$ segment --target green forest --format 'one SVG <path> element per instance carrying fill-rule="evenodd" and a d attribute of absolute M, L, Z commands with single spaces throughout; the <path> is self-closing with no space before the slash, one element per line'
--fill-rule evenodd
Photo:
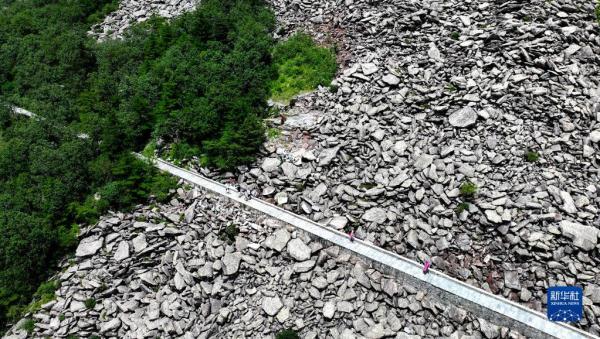
<path fill-rule="evenodd" d="M 130 153 L 145 149 L 174 158 L 197 156 L 203 165 L 226 169 L 251 162 L 265 138 L 264 120 L 268 115 L 267 101 L 270 97 L 288 99 L 298 93 L 330 83 L 336 71 L 333 49 L 318 47 L 308 35 L 298 34 L 278 45 L 274 40 L 275 16 L 262 0 L 206 0 L 194 11 L 169 21 L 156 17 L 132 27 L 124 38 L 99 43 L 87 34 L 92 26 L 118 7 L 118 0 L 1 0 L 0 9 L 0 327 L 17 320 L 35 296 L 48 289 L 42 284 L 54 270 L 59 259 L 72 252 L 77 243 L 78 224 L 92 223 L 109 209 L 126 209 L 153 196 L 158 201 L 166 200 L 177 180 L 159 173 Z M 14 114 L 12 107 L 22 107 L 37 115 L 31 118 Z"/>

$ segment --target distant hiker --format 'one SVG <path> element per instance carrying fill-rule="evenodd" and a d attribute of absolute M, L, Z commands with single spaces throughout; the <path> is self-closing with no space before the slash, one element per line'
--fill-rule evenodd
<path fill-rule="evenodd" d="M 355 238 L 354 231 L 354 229 L 351 229 L 348 234 L 349 236 L 350 241 L 353 242 L 354 242 Z"/>
<path fill-rule="evenodd" d="M 427 274 L 431 265 L 431 262 L 428 260 L 426 260 L 424 264 L 423 271 L 424 274 Z"/>
<path fill-rule="evenodd" d="M 280 123 L 282 126 L 285 122 L 287 118 L 286 117 L 282 112 L 280 115 Z"/>

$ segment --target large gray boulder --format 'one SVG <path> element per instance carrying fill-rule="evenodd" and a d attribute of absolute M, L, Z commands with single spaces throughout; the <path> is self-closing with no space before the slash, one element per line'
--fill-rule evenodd
<path fill-rule="evenodd" d="M 90 256 L 96 254 L 99 249 L 103 246 L 104 239 L 99 236 L 91 236 L 81 240 L 81 241 L 76 250 L 76 256 L 81 257 Z"/>
<path fill-rule="evenodd" d="M 280 252 L 284 249 L 291 237 L 290 233 L 285 229 L 283 228 L 276 231 L 265 240 L 265 246 L 274 250 Z"/>
<path fill-rule="evenodd" d="M 238 272 L 240 264 L 241 258 L 241 257 L 240 253 L 228 253 L 223 256 L 222 260 L 223 264 L 223 273 L 226 275 L 232 275 Z"/>
<path fill-rule="evenodd" d="M 275 316 L 283 306 L 283 304 L 278 296 L 273 296 L 275 297 L 266 297 L 263 299 L 262 306 L 263 311 L 267 314 L 271 316 Z"/>
<path fill-rule="evenodd" d="M 591 226 L 584 225 L 567 220 L 562 220 L 560 223 L 560 229 L 563 235 L 573 240 L 573 244 L 578 247 L 584 250 L 589 251 L 593 250 L 598 243 L 598 239 L 600 230 Z"/>
<path fill-rule="evenodd" d="M 281 163 L 281 160 L 277 158 L 265 158 L 261 166 L 262 170 L 266 172 L 272 172 L 276 171 L 279 167 Z"/>
<path fill-rule="evenodd" d="M 478 116 L 476 111 L 471 107 L 468 106 L 463 108 L 456 111 L 449 116 L 449 123 L 453 126 L 459 128 L 464 128 L 469 127 L 475 124 Z"/>
<path fill-rule="evenodd" d="M 298 261 L 304 261 L 310 259 L 311 253 L 311 249 L 300 239 L 297 238 L 292 240 L 288 243 L 288 252 L 292 257 Z"/>
<path fill-rule="evenodd" d="M 369 222 L 373 222 L 379 224 L 381 224 L 387 220 L 387 216 L 386 211 L 382 208 L 376 207 L 368 210 L 363 214 L 362 219 Z"/>

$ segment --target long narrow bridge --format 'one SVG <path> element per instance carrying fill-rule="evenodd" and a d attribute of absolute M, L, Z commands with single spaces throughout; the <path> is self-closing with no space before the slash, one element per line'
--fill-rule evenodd
<path fill-rule="evenodd" d="M 151 162 L 161 170 L 169 173 L 197 186 L 229 198 L 243 205 L 282 221 L 307 233 L 316 241 L 338 246 L 364 259 L 374 267 L 412 285 L 426 290 L 443 302 L 459 306 L 493 323 L 514 329 L 531 338 L 553 338 L 566 339 L 599 338 L 591 334 L 566 324 L 549 321 L 546 315 L 506 299 L 460 281 L 433 269 L 427 274 L 422 273 L 422 267 L 419 263 L 366 242 L 357 239 L 352 243 L 346 234 L 325 226 L 261 200 L 253 198 L 247 199 L 243 197 L 237 192 L 216 181 L 207 178 L 199 174 L 176 166 L 160 159 L 155 159 Z"/>

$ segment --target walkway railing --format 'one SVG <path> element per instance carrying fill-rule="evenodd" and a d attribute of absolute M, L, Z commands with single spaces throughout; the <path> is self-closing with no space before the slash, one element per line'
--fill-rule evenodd
<path fill-rule="evenodd" d="M 235 201 L 300 229 L 308 233 L 316 240 L 339 246 L 365 259 L 374 266 L 388 274 L 392 274 L 402 281 L 406 281 L 435 295 L 442 301 L 457 305 L 495 324 L 504 326 L 517 330 L 523 334 L 533 338 L 547 338 L 552 337 L 562 339 L 599 338 L 567 324 L 549 321 L 546 315 L 506 299 L 460 281 L 433 269 L 427 274 L 422 273 L 422 265 L 416 262 L 358 239 L 353 242 L 349 241 L 347 235 L 334 229 L 319 224 L 302 216 L 297 215 L 259 199 L 251 198 L 247 200 L 236 191 L 220 183 L 188 170 L 179 167 L 160 159 L 152 159 L 153 164 L 158 168 L 193 184 L 231 199 Z M 140 158 L 145 158 L 138 154 Z"/>

